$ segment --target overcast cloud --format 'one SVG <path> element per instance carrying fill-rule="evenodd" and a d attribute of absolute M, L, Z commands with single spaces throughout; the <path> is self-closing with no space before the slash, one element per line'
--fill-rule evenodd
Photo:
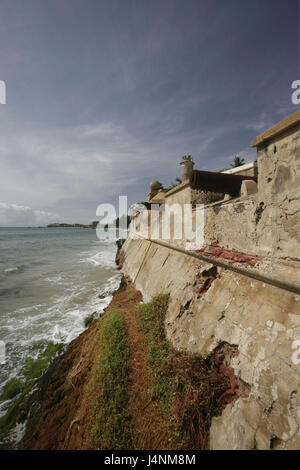
<path fill-rule="evenodd" d="M 179 161 L 183 154 L 193 154 L 198 169 L 217 170 L 228 167 L 237 153 L 250 162 L 257 157 L 250 144 L 257 134 L 298 109 L 291 103 L 291 82 L 299 78 L 298 0 L 289 0 L 289 7 L 282 1 L 270 0 L 60 0 L 0 0 L 0 80 L 5 80 L 7 89 L 6 105 L 0 105 L 0 225 L 42 225 L 52 221 L 85 223 L 95 219 L 96 208 L 101 202 L 116 203 L 118 195 L 128 194 L 129 203 L 145 199 L 150 180 L 157 179 L 166 185 L 180 175 Z"/>

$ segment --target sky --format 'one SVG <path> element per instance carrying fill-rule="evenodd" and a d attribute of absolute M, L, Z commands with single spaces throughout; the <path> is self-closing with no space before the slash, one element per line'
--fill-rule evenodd
<path fill-rule="evenodd" d="M 293 81 L 299 79 L 299 1 L 292 0 L 226 0 L 0 0 L 0 79 L 6 83 L 6 104 L 0 104 L 0 226 L 42 225 L 52 222 L 85 223 L 96 219 L 96 207 L 102 203 L 118 204 L 118 195 L 128 195 L 128 204 L 146 199 L 150 181 L 156 179 L 167 186 L 179 176 L 181 155 L 193 155 L 196 169 L 215 171 L 228 167 L 236 154 L 248 162 L 256 160 L 256 152 L 249 144 L 258 134 L 297 110 L 291 99 Z"/>

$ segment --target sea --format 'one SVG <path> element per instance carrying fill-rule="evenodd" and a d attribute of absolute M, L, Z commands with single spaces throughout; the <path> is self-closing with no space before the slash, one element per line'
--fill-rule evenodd
<path fill-rule="evenodd" d="M 95 317 L 99 317 L 111 300 L 113 292 L 118 288 L 121 276 L 115 264 L 116 237 L 88 228 L 45 228 L 0 228 L 0 342 L 5 349 L 5 362 L 0 365 L 0 395 L 5 386 L 11 379 L 19 376 L 28 358 L 35 358 L 50 342 L 67 344 L 80 334 L 85 328 L 84 319 L 95 312 Z M 0 418 L 4 415 L 10 405 L 9 401 L 0 402 Z"/>

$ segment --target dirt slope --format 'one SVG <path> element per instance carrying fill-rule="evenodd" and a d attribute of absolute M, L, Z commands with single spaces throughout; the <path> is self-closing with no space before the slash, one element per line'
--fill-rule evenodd
<path fill-rule="evenodd" d="M 40 407 L 29 426 L 22 448 L 39 450 L 54 449 L 88 449 L 87 440 L 92 418 L 92 405 L 94 397 L 87 385 L 91 376 L 97 348 L 94 339 L 102 320 L 95 320 L 92 325 L 70 344 L 63 358 L 45 376 L 41 384 Z M 153 394 L 152 378 L 148 367 L 144 339 L 138 328 L 136 316 L 133 311 L 135 305 L 141 300 L 141 296 L 132 286 L 122 283 L 105 312 L 107 316 L 110 311 L 117 310 L 121 312 L 124 318 L 130 354 L 130 371 L 128 383 L 128 428 L 131 438 L 129 448 L 136 449 L 167 449 L 171 444 L 167 441 L 166 422 L 159 409 L 159 404 Z"/>

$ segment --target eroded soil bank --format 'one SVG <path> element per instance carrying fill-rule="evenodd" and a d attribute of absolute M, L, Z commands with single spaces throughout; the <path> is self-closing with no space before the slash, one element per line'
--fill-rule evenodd
<path fill-rule="evenodd" d="M 204 358 L 184 352 L 175 351 L 164 335 L 164 316 L 168 301 L 167 296 L 161 296 L 147 304 L 141 304 L 141 295 L 131 284 L 123 279 L 110 304 L 100 319 L 93 321 L 90 327 L 71 343 L 61 359 L 45 374 L 40 383 L 38 404 L 28 426 L 21 448 L 37 450 L 56 449 L 161 449 L 209 448 L 208 433 L 212 416 L 218 415 L 225 406 L 224 392 L 230 388 L 230 380 L 220 369 L 220 356 Z M 124 338 L 120 337 L 126 348 L 121 360 L 111 355 L 114 346 L 111 338 L 104 338 L 99 349 L 99 334 L 106 329 L 109 336 L 109 322 L 117 314 L 124 328 Z M 118 360 L 127 362 L 120 364 L 120 370 L 126 371 L 126 378 L 117 383 L 111 375 L 118 371 Z M 99 366 L 105 383 L 96 380 Z M 114 389 L 103 395 L 103 389 L 114 383 Z M 109 423 L 110 410 L 118 417 Z M 106 410 L 98 410 L 100 402 Z"/>
<path fill-rule="evenodd" d="M 101 326 L 101 319 L 93 321 L 92 325 L 70 344 L 64 356 L 54 369 L 44 377 L 41 383 L 40 402 L 34 417 L 28 427 L 25 439 L 22 445 L 22 449 L 89 449 L 89 433 L 92 425 L 93 413 L 93 405 L 96 391 L 90 389 L 89 384 L 96 361 L 97 344 L 95 338 L 98 330 Z M 123 283 L 114 296 L 103 317 L 113 311 L 120 311 L 124 318 L 130 353 L 128 383 L 128 417 L 126 425 L 128 429 L 130 437 L 128 448 L 142 449 L 169 448 L 166 439 L 166 420 L 159 409 L 159 403 L 153 397 L 153 385 L 151 375 L 148 369 L 145 349 L 142 335 L 137 326 L 136 317 L 133 312 L 134 306 L 142 300 L 140 294 L 131 286 Z"/>

